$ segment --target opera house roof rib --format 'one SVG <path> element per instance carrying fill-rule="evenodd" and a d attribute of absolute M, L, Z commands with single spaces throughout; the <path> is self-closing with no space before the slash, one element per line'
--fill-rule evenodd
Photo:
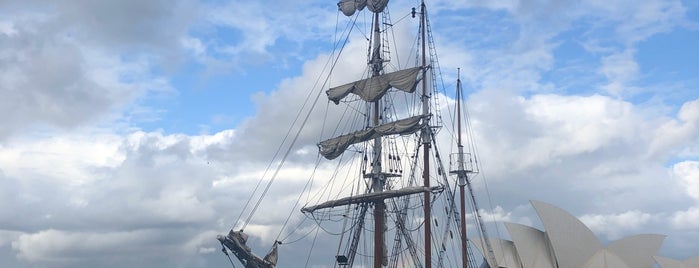
<path fill-rule="evenodd" d="M 620 239 L 613 242 L 607 246 L 607 248 L 618 255 L 631 267 L 646 267 L 650 268 L 653 267 L 653 256 L 657 254 L 665 238 L 665 235 L 651 234 L 641 234 Z"/>
<path fill-rule="evenodd" d="M 592 231 L 584 224 L 579 220 L 564 210 L 547 203 L 532 200 L 531 203 L 544 226 L 559 267 L 583 267 L 585 264 L 602 246 Z"/>
<path fill-rule="evenodd" d="M 653 268 L 654 260 L 663 268 L 699 268 L 699 257 L 684 261 L 680 261 L 656 256 L 665 237 L 664 235 L 644 234 L 627 237 L 613 242 L 606 246 L 601 243 L 590 229 L 578 219 L 567 212 L 550 204 L 539 201 L 531 201 L 546 231 L 515 223 L 504 223 L 513 241 L 498 239 L 491 239 L 499 267 L 538 268 Z M 474 243 L 479 250 L 483 253 L 483 246 Z"/>
<path fill-rule="evenodd" d="M 534 228 L 524 225 L 509 222 L 504 224 L 513 241 L 515 247 L 518 254 L 523 268 L 556 268 L 551 248 L 549 246 L 548 240 L 544 232 Z"/>
<path fill-rule="evenodd" d="M 489 241 L 493 248 L 493 252 L 496 258 L 497 263 L 499 267 L 523 267 L 519 260 L 517 250 L 513 242 L 507 240 L 496 238 L 491 238 Z M 482 243 L 474 243 L 480 252 L 485 252 Z M 489 264 L 489 267 L 493 267 L 493 264 Z"/>

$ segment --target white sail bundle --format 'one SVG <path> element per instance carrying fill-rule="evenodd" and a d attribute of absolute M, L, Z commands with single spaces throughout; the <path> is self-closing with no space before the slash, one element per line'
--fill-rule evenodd
<path fill-rule="evenodd" d="M 338 6 L 345 16 L 351 16 L 357 11 L 361 11 L 366 5 L 366 0 L 342 0 L 338 2 Z"/>
<path fill-rule="evenodd" d="M 370 140 L 381 136 L 394 135 L 398 134 L 403 135 L 413 133 L 421 129 L 422 125 L 420 122 L 423 117 L 425 117 L 422 115 L 412 117 L 385 124 L 341 136 L 323 141 L 318 144 L 319 145 L 320 153 L 327 159 L 331 160 L 342 154 L 350 145 Z"/>
<path fill-rule="evenodd" d="M 351 93 L 358 95 L 362 99 L 369 102 L 373 102 L 379 99 L 392 87 L 406 92 L 411 93 L 415 91 L 417 85 L 420 80 L 417 76 L 422 68 L 420 66 L 385 74 L 357 81 L 340 86 L 332 88 L 327 91 L 328 98 L 337 104 L 342 99 Z"/>
<path fill-rule="evenodd" d="M 337 3 L 339 8 L 343 13 L 343 14 L 347 16 L 351 16 L 357 11 L 361 11 L 366 6 L 371 12 L 378 13 L 382 12 L 387 5 L 389 0 L 341 0 Z"/>
<path fill-rule="evenodd" d="M 437 192 L 444 189 L 440 186 L 429 187 L 417 186 L 412 187 L 408 187 L 396 190 L 390 190 L 379 192 L 373 192 L 329 201 L 313 206 L 305 207 L 301 209 L 304 212 L 313 212 L 320 209 L 330 208 L 352 204 L 381 201 L 385 199 L 426 192 Z"/>

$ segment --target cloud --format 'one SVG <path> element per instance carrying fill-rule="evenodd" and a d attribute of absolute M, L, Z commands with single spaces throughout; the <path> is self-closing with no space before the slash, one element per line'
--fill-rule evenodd
<path fill-rule="evenodd" d="M 635 53 L 629 49 L 620 53 L 610 55 L 602 59 L 602 65 L 599 70 L 610 82 L 601 87 L 615 97 L 623 94 L 626 90 L 630 90 L 629 83 L 633 82 L 637 77 L 639 72 L 639 67 L 633 57 Z"/>
<path fill-rule="evenodd" d="M 674 165 L 672 170 L 675 177 L 679 179 L 688 196 L 694 199 L 694 205 L 685 210 L 675 212 L 672 217 L 672 224 L 675 228 L 687 230 L 697 230 L 697 222 L 699 222 L 699 162 L 695 161 L 684 161 Z"/>
<path fill-rule="evenodd" d="M 685 15 L 686 9 L 681 1 L 647 1 L 640 5 L 627 5 L 624 1 L 612 2 L 594 1 L 590 4 L 605 12 L 609 12 L 610 16 L 616 20 L 623 21 L 616 30 L 622 38 L 626 38 L 626 43 L 641 41 L 653 35 L 661 32 L 665 32 L 677 25 L 682 25 L 686 19 Z"/>
<path fill-rule="evenodd" d="M 687 194 L 699 202 L 699 162 L 695 161 L 685 161 L 678 163 L 673 166 L 673 172 L 676 177 L 680 178 L 682 183 L 685 187 Z"/>
<path fill-rule="evenodd" d="M 3 47 L 0 58 L 0 92 L 4 96 L 0 102 L 0 119 L 3 123 L 0 129 L 0 139 L 31 128 L 48 126 L 69 129 L 98 122 L 114 113 L 121 114 L 124 105 L 128 105 L 135 99 L 153 92 L 171 92 L 170 84 L 152 70 L 155 64 L 148 60 L 154 57 L 162 60 L 176 58 L 178 48 L 170 45 L 186 28 L 181 16 L 171 16 L 169 11 L 160 6 L 178 7 L 174 5 L 152 2 L 147 3 L 122 1 L 114 4 L 96 3 L 87 3 L 79 5 L 57 2 L 35 5 L 30 2 L 4 4 L 3 32 L 0 36 Z"/>
<path fill-rule="evenodd" d="M 648 149 L 648 154 L 652 156 L 669 152 L 676 152 L 687 148 L 681 148 L 680 144 L 696 142 L 696 137 L 699 132 L 699 100 L 694 100 L 683 103 L 679 111 L 677 118 L 665 122 L 661 125 L 655 128 L 653 140 Z M 689 148 L 692 148 L 691 144 Z"/>
<path fill-rule="evenodd" d="M 682 212 L 695 197 L 677 193 L 686 191 L 694 195 L 691 164 L 683 163 L 668 169 L 664 164 L 679 153 L 679 145 L 690 146 L 696 142 L 693 118 L 695 100 L 687 101 L 677 113 L 670 116 L 646 110 L 643 106 L 605 96 L 571 96 L 544 94 L 534 95 L 527 98 L 499 91 L 492 92 L 484 91 L 470 96 L 469 101 L 480 158 L 486 170 L 490 200 L 496 200 L 507 212 L 531 199 L 554 200 L 582 218 L 597 233 L 613 239 L 631 234 L 635 231 L 661 233 L 671 235 L 679 233 L 676 228 L 694 228 L 694 207 Z M 514 213 L 512 218 L 525 218 L 528 214 Z M 673 217 L 673 228 L 662 221 Z M 676 176 L 668 176 L 673 169 Z"/>
<path fill-rule="evenodd" d="M 675 212 L 672 217 L 671 220 L 673 227 L 682 230 L 696 230 L 696 224 L 699 219 L 699 207 L 690 207 L 689 209 L 682 211 Z"/>
<path fill-rule="evenodd" d="M 2 121 L 6 123 L 0 128 L 0 137 L 6 137 L 17 129 L 26 127 L 32 123 L 41 123 L 66 127 L 72 127 L 95 119 L 96 115 L 105 113 L 116 103 L 120 103 L 129 94 L 127 90 L 105 86 L 105 82 L 91 75 L 91 67 L 99 67 L 89 65 L 77 46 L 61 40 L 46 40 L 46 42 L 35 42 L 44 36 L 43 32 L 30 32 L 20 27 L 15 35 L 4 42 L 6 48 L 13 53 L 2 58 L 0 64 L 0 91 L 4 96 L 1 105 Z"/>
<path fill-rule="evenodd" d="M 11 242 L 16 240 L 21 234 L 21 232 L 12 231 L 0 230 L 0 248 L 2 248 L 6 245 L 11 244 Z"/>
<path fill-rule="evenodd" d="M 136 245 L 152 239 L 153 232 L 146 231 L 126 232 L 99 233 L 85 232 L 71 232 L 52 230 L 51 229 L 33 234 L 21 235 L 18 240 L 12 243 L 13 249 L 19 252 L 18 257 L 32 262 L 46 260 L 70 260 L 84 257 L 86 255 L 103 255 L 114 254 L 123 255 L 137 253 L 138 249 L 134 247 L 129 247 L 126 245 Z"/>
<path fill-rule="evenodd" d="M 608 241 L 610 241 L 634 234 L 653 221 L 657 220 L 658 216 L 636 210 L 632 210 L 616 214 L 605 215 L 595 214 L 588 214 L 580 216 L 580 220 L 587 226 L 596 233 L 605 234 Z"/>
<path fill-rule="evenodd" d="M 642 119 L 638 117 L 630 103 L 598 95 L 591 96 L 535 95 L 528 99 L 521 97 L 486 91 L 473 95 L 470 104 L 478 121 L 475 122 L 477 129 L 476 133 L 492 133 L 487 136 L 481 136 L 480 144 L 487 144 L 494 155 L 501 155 L 500 161 L 504 161 L 504 165 L 518 170 L 561 163 L 567 158 L 595 154 L 606 154 L 606 147 L 611 144 L 631 150 L 636 150 L 631 144 L 643 141 L 644 137 L 630 134 L 643 125 Z M 503 108 L 490 105 L 496 101 L 505 103 Z M 508 148 L 518 148 L 514 152 Z"/>
<path fill-rule="evenodd" d="M 512 213 L 510 212 L 505 211 L 502 207 L 498 206 L 496 206 L 491 212 L 481 209 L 480 212 L 481 215 L 485 221 L 506 222 L 512 221 Z"/>
<path fill-rule="evenodd" d="M 215 236 L 237 225 L 244 205 L 249 197 L 255 201 L 259 196 L 251 197 L 252 189 L 261 177 L 263 165 L 240 165 L 208 153 L 210 148 L 232 143 L 234 135 L 227 130 L 210 135 L 189 136 L 180 134 L 166 135 L 156 132 L 134 132 L 123 136 L 94 132 L 28 139 L 0 149 L 0 161 L 3 172 L 0 179 L 0 246 L 9 245 L 19 259 L 31 263 L 47 263 L 57 267 L 71 267 L 101 263 L 110 259 L 118 266 L 128 263 L 143 266 L 163 258 L 184 263 L 197 262 L 197 266 L 206 266 L 205 256 L 218 246 Z M 298 194 L 309 175 L 307 169 L 286 168 L 280 173 L 276 188 L 271 189 L 255 220 L 249 229 L 257 241 L 263 244 L 273 240 L 298 198 Z M 218 183 L 231 174 L 243 174 L 247 170 L 253 170 L 249 176 L 238 179 L 235 183 Z M 295 208 L 292 223 L 303 217 Z"/>
<path fill-rule="evenodd" d="M 193 51 L 206 52 L 197 54 L 196 59 L 201 63 L 207 66 L 208 72 L 219 72 L 233 69 L 238 72 L 248 72 L 241 66 L 256 66 L 271 65 L 277 68 L 286 68 L 287 61 L 295 59 L 306 53 L 308 41 L 319 42 L 327 42 L 332 39 L 323 33 L 332 33 L 335 19 L 328 10 L 326 5 L 310 2 L 303 5 L 276 0 L 265 2 L 233 1 L 225 3 L 216 3 L 207 5 L 203 8 L 207 18 L 198 32 L 193 34 L 202 46 Z M 189 38 L 186 42 L 191 49 L 192 42 Z M 314 47 L 310 47 L 314 51 L 318 50 Z"/>
<path fill-rule="evenodd" d="M 45 7 L 45 10 L 51 8 L 55 18 L 53 22 L 73 38 L 86 45 L 94 45 L 98 47 L 133 53 L 139 50 L 162 56 L 176 56 L 179 45 L 177 41 L 185 35 L 193 22 L 201 13 L 198 3 L 190 1 L 153 1 L 145 2 L 132 0 L 111 3 L 99 2 L 91 2 L 78 5 L 67 3 L 55 2 Z"/>

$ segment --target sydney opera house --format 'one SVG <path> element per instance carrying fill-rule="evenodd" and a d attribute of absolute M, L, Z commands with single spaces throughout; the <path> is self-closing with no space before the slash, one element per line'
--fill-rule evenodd
<path fill-rule="evenodd" d="M 657 255 L 665 236 L 654 234 L 643 234 L 628 237 L 603 245 L 589 228 L 579 220 L 567 212 L 555 206 L 539 201 L 531 201 L 544 227 L 544 231 L 524 225 L 513 223 L 504 223 L 512 240 L 494 239 L 490 240 L 497 264 L 487 265 L 490 267 L 519 268 L 651 268 L 655 267 L 666 268 L 699 268 L 699 256 L 682 261 L 658 256 Z M 474 243 L 483 254 L 483 247 L 478 243 Z"/>

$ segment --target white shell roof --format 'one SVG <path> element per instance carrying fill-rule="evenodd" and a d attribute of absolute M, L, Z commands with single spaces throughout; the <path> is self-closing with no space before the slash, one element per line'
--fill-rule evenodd
<path fill-rule="evenodd" d="M 499 267 L 538 268 L 605 268 L 609 267 L 618 268 L 654 268 L 653 260 L 663 268 L 699 268 L 699 256 L 682 261 L 658 256 L 654 256 L 659 251 L 665 236 L 654 234 L 643 234 L 627 237 L 613 242 L 606 246 L 602 245 L 592 231 L 582 222 L 564 210 L 547 203 L 539 201 L 530 201 L 544 226 L 545 231 L 514 223 L 504 223 L 513 241 L 497 239 L 491 239 Z M 475 243 L 479 250 L 483 251 L 483 247 Z"/>
<path fill-rule="evenodd" d="M 639 268 L 653 268 L 653 260 L 652 256 L 658 252 L 665 237 L 664 235 L 650 234 L 642 234 L 628 237 L 612 242 L 607 248 L 623 259 L 630 267 Z"/>
<path fill-rule="evenodd" d="M 504 223 L 507 229 L 517 250 L 523 268 L 555 268 L 554 258 L 551 254 L 551 249 L 549 248 L 546 236 L 544 232 L 528 226 L 514 223 Z"/>
<path fill-rule="evenodd" d="M 518 255 L 517 249 L 512 241 L 505 240 L 497 238 L 492 238 L 489 240 L 493 250 L 494 254 L 498 265 L 498 267 L 522 267 Z M 482 254 L 485 257 L 484 251 L 485 253 L 484 246 L 479 242 L 473 242 L 472 242 Z"/>
<path fill-rule="evenodd" d="M 594 254 L 587 262 L 582 268 L 606 268 L 610 267 L 617 268 L 629 268 L 633 267 L 627 264 L 617 255 L 607 249 L 601 249 Z"/>
<path fill-rule="evenodd" d="M 559 267 L 584 267 L 585 263 L 596 253 L 603 247 L 594 234 L 588 227 L 575 217 L 563 210 L 550 204 L 539 201 L 532 200 L 531 202 L 544 226 L 555 255 Z"/>
<path fill-rule="evenodd" d="M 658 256 L 654 256 L 655 261 L 659 264 L 661 268 L 694 268 L 699 267 L 699 256 L 698 256 L 682 261 L 677 260 L 669 258 Z"/>

